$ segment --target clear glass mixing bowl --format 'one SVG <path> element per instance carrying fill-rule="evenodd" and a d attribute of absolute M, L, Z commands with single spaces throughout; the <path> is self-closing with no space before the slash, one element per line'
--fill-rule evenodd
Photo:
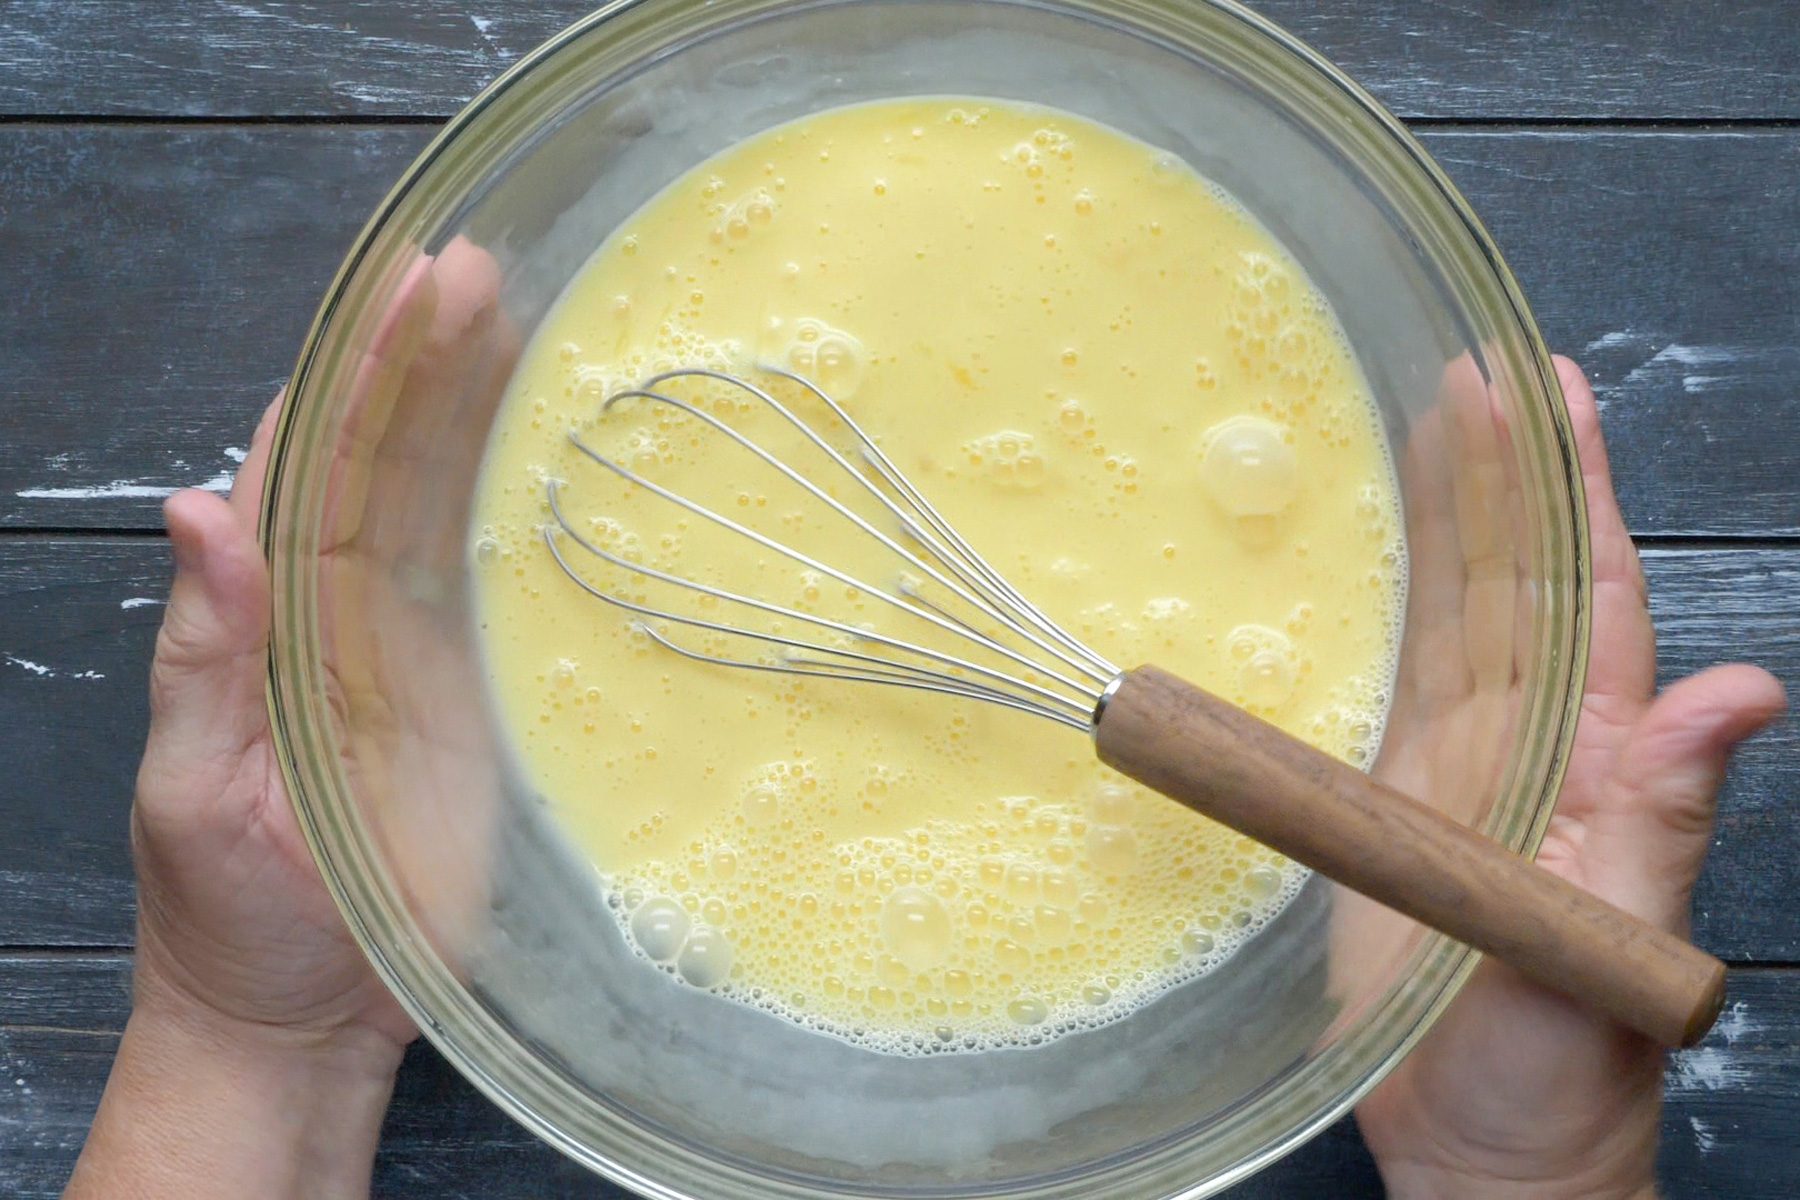
<path fill-rule="evenodd" d="M 1376 772 L 1527 853 L 1536 848 L 1565 764 L 1586 656 L 1588 579 L 1580 479 L 1554 373 L 1516 284 L 1466 205 L 1414 140 L 1354 84 L 1276 27 L 1218 0 L 640 0 L 611 5 L 520 62 L 446 127 L 380 207 L 331 288 L 300 360 L 276 440 L 262 531 L 276 586 L 270 698 L 288 785 L 330 888 L 379 971 L 442 1052 L 501 1106 L 574 1158 L 651 1197 L 1198 1197 L 1241 1178 L 1339 1117 L 1423 1035 L 1473 964 L 1468 951 L 1318 879 L 1230 964 L 1112 1025 L 1029 1050 L 907 1059 L 854 1049 L 696 990 L 675 987 L 628 953 L 586 863 L 568 852 L 495 730 L 484 691 L 469 577 L 468 509 L 485 438 L 516 354 L 572 274 L 619 221 L 686 168 L 743 137 L 824 107 L 895 95 L 956 93 L 1047 103 L 1109 124 L 1178 155 L 1232 192 L 1284 242 L 1335 306 L 1382 407 L 1401 479 L 1413 573 L 1394 710 Z"/>

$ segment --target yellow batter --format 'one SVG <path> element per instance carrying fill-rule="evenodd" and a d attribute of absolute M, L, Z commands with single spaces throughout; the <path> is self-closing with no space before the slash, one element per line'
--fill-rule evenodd
<path fill-rule="evenodd" d="M 633 560 L 847 620 L 891 624 L 892 610 L 626 486 L 570 449 L 568 432 L 680 492 L 883 583 L 895 573 L 868 540 L 727 442 L 667 406 L 628 402 L 602 416 L 599 400 L 663 366 L 780 361 L 831 390 L 968 539 L 1043 609 L 1116 663 L 1158 662 L 1357 763 L 1373 752 L 1386 708 L 1405 570 L 1391 467 L 1370 395 L 1325 303 L 1281 247 L 1230 200 L 1174 159 L 1100 126 L 1053 111 L 972 100 L 910 99 L 826 112 L 739 145 L 683 177 L 625 224 L 577 276 L 523 358 L 488 451 L 472 548 L 493 686 L 526 768 L 600 872 L 631 943 L 678 978 L 877 1048 L 901 1051 L 1030 1042 L 1115 1017 L 1223 959 L 1294 891 L 1300 869 L 1097 766 L 1089 740 L 1053 725 L 968 701 L 734 671 L 679 659 L 562 576 L 542 542 L 545 479 L 561 479 L 564 510 L 596 540 Z M 760 406 L 694 388 L 681 392 L 815 473 L 801 446 Z M 588 579 L 620 595 L 701 612 L 669 590 L 578 555 Z M 756 648 L 670 631 L 698 648 L 752 658 Z"/>

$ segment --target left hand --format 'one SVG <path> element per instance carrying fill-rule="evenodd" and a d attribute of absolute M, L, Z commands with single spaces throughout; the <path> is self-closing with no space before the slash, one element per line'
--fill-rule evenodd
<path fill-rule="evenodd" d="M 136 985 L 138 1006 L 228 1027 L 242 1035 L 305 1044 L 342 1040 L 358 1042 L 376 1059 L 393 1065 L 417 1030 L 373 972 L 328 895 L 299 827 L 276 760 L 265 695 L 270 613 L 269 578 L 255 528 L 279 398 L 265 413 L 228 500 L 192 489 L 170 498 L 165 513 L 177 571 L 151 671 L 151 732 L 139 774 L 131 827 L 140 899 Z"/>
<path fill-rule="evenodd" d="M 355 1197 L 367 1195 L 371 1163 L 396 1069 L 417 1028 L 374 972 L 337 910 L 302 834 L 279 767 L 266 698 L 272 595 L 256 528 L 280 398 L 264 414 L 228 500 L 200 490 L 178 492 L 164 507 L 176 572 L 151 671 L 151 725 L 130 820 L 139 898 L 134 1007 L 98 1113 L 69 1188 L 69 1197 Z M 418 431 L 389 419 L 397 408 L 460 424 L 477 446 L 487 427 L 483 414 L 442 404 L 443 380 L 493 344 L 496 364 L 513 348 L 498 308 L 499 269 L 488 254 L 460 238 L 408 274 L 371 346 L 354 395 L 352 430 L 380 449 Z M 336 480 L 345 535 L 324 559 L 329 586 L 365 604 L 389 603 L 377 620 L 430 633 L 376 567 L 355 533 L 368 500 L 353 480 Z M 471 819 L 461 840 L 440 833 L 450 811 L 442 807 L 427 815 L 404 809 L 394 819 L 432 820 L 440 836 L 401 840 L 430 846 L 430 862 L 404 864 L 436 878 L 479 879 L 473 860 L 452 862 L 444 846 L 482 842 L 482 827 Z M 499 367 L 463 391 L 490 406 L 505 375 Z M 427 755 L 400 731 L 385 730 L 389 756 Z M 362 669 L 380 657 L 361 646 L 344 654 Z M 431 549 L 460 557 L 460 536 Z M 428 435 L 439 452 L 462 441 Z M 425 670 L 420 687 L 444 686 L 441 678 Z"/>

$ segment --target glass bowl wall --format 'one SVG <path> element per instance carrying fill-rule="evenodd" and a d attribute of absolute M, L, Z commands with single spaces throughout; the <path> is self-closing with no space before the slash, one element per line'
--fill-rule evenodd
<path fill-rule="evenodd" d="M 595 246 L 640 204 L 704 157 L 771 126 L 830 106 L 910 94 L 961 94 L 1049 104 L 1108 124 L 1179 156 L 1238 197 L 1290 250 L 1333 303 L 1380 403 L 1400 476 L 1413 574 L 1395 704 L 1377 772 L 1521 850 L 1536 849 L 1573 729 L 1586 646 L 1587 565 L 1579 477 L 1554 372 L 1514 282 L 1464 203 L 1413 140 L 1355 86 L 1281 31 L 1232 4 L 1137 0 L 639 0 L 602 10 L 517 65 L 448 125 L 378 211 L 333 286 L 302 355 L 278 433 L 262 530 L 276 585 L 270 699 L 290 790 L 328 883 L 377 968 L 447 1058 L 512 1114 L 578 1160 L 651 1197 L 1180 1197 L 1208 1195 L 1335 1120 L 1421 1036 L 1472 965 L 1468 952 L 1318 878 L 1228 965 L 1112 1025 L 1030 1050 L 906 1059 L 850 1048 L 707 994 L 675 987 L 633 958 L 606 912 L 590 866 L 569 852 L 497 732 L 485 696 L 468 567 L 470 502 L 487 432 L 519 349 Z"/>

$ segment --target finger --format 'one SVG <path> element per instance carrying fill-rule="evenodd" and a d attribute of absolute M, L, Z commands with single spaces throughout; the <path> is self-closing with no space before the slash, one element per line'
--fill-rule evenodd
<path fill-rule="evenodd" d="M 192 489 L 177 493 L 166 502 L 165 515 L 176 564 L 175 579 L 159 636 L 151 674 L 152 727 L 141 780 L 153 783 L 164 776 L 203 780 L 207 768 L 234 769 L 243 749 L 266 727 L 266 710 L 262 699 L 269 617 L 268 576 L 254 536 L 223 497 Z"/>
<path fill-rule="evenodd" d="M 1492 389 L 1484 380 L 1480 389 L 1470 387 L 1458 396 L 1448 425 L 1454 456 L 1453 490 L 1455 519 L 1466 579 L 1463 607 L 1463 650 L 1478 693 L 1490 695 L 1512 687 L 1514 671 L 1515 604 L 1519 587 L 1518 553 L 1515 548 L 1514 499 L 1502 459 L 1502 436 Z"/>
<path fill-rule="evenodd" d="M 355 539 L 365 518 L 373 464 L 413 357 L 423 343 L 438 301 L 429 258 L 417 258 L 400 281 L 358 367 L 341 422 L 326 490 L 323 548 L 328 554 Z"/>
<path fill-rule="evenodd" d="M 499 299 L 504 277 L 491 253 L 460 237 L 447 244 L 432 266 L 439 301 L 426 343 L 412 363 L 382 456 L 391 480 L 404 481 L 441 474 L 448 478 L 471 479 L 479 467 L 494 411 L 511 375 L 512 340 Z M 410 524 L 405 537 L 414 565 L 437 576 L 461 569 L 472 488 L 449 493 L 451 519 Z"/>
<path fill-rule="evenodd" d="M 1672 685 L 1657 698 L 1626 739 L 1602 796 L 1589 818 L 1581 854 L 1583 876 L 1590 886 L 1637 914 L 1671 929 L 1686 930 L 1690 889 L 1698 877 L 1712 833 L 1717 793 L 1733 748 L 1771 722 L 1786 707 L 1783 686 L 1768 672 L 1745 663 L 1716 667 Z"/>
<path fill-rule="evenodd" d="M 1556 356 L 1554 360 L 1575 438 L 1586 501 L 1596 582 L 1616 582 L 1629 585 L 1641 597 L 1646 591 L 1640 564 L 1618 505 L 1594 392 L 1581 368 L 1566 356 Z"/>
<path fill-rule="evenodd" d="M 442 300 L 434 317 L 432 337 L 440 346 L 462 337 L 477 321 L 490 314 L 497 303 L 504 281 L 501 268 L 492 254 L 460 234 L 448 243 L 434 261 L 433 268 Z"/>
<path fill-rule="evenodd" d="M 260 513 L 267 468 L 275 427 L 286 396 L 286 388 L 282 387 L 265 409 L 254 432 L 246 458 L 237 471 L 229 495 L 230 504 L 242 524 L 254 531 Z"/>
<path fill-rule="evenodd" d="M 1406 595 L 1406 633 L 1397 680 L 1396 708 L 1407 712 L 1415 706 L 1427 711 L 1459 700 L 1468 693 L 1473 683 L 1463 651 L 1464 560 L 1457 542 L 1447 410 L 1454 405 L 1454 387 L 1462 385 L 1464 373 L 1452 365 L 1437 405 L 1420 415 L 1413 425 L 1398 466 L 1405 503 L 1403 507 L 1410 573 Z"/>
<path fill-rule="evenodd" d="M 1648 610 L 1646 584 L 1639 559 L 1618 507 L 1594 394 L 1584 375 L 1573 362 L 1560 356 L 1555 360 L 1577 446 L 1586 500 L 1593 582 L 1592 634 L 1584 699 L 1584 717 L 1618 732 L 1635 724 L 1654 695 L 1654 634 Z"/>

